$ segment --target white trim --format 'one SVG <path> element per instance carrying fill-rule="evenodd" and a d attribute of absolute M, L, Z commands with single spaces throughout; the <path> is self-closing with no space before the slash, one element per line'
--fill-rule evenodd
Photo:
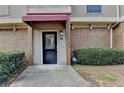
<path fill-rule="evenodd" d="M 41 55 L 39 56 L 41 56 L 40 60 L 40 64 L 43 64 L 43 41 L 42 43 L 43 39 L 43 36 L 42 38 L 43 34 L 43 31 L 41 29 L 40 38 L 40 42 L 41 42 L 40 46 L 40 50 L 38 50 L 42 53 L 40 53 Z"/>
<path fill-rule="evenodd" d="M 70 22 L 116 22 L 117 21 L 116 17 L 70 17 Z"/>
<path fill-rule="evenodd" d="M 22 19 L 20 18 L 3 18 L 5 19 L 0 19 L 0 23 L 23 23 Z"/>
<path fill-rule="evenodd" d="M 115 17 L 70 17 L 70 22 L 116 22 L 117 20 L 117 18 Z M 0 19 L 0 24 L 11 23 L 23 23 L 22 19 L 20 18 L 11 18 L 13 19 L 7 18 L 3 18 L 5 19 Z M 124 16 L 121 16 L 120 18 L 120 22 L 124 21 Z"/>

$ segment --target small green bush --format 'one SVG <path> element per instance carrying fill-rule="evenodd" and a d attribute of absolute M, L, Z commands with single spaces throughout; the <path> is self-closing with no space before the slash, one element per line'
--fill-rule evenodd
<path fill-rule="evenodd" d="M 4 82 L 10 75 L 11 74 L 15 72 L 19 67 L 22 63 L 23 65 L 24 59 L 23 59 L 25 55 L 26 54 L 22 51 L 1 51 L 0 54 L 0 83 Z"/>
<path fill-rule="evenodd" d="M 78 61 L 80 64 L 89 65 L 111 65 L 120 64 L 124 64 L 124 49 L 118 49 L 112 48 L 114 49 L 106 48 L 86 48 L 82 49 L 79 49 L 74 51 L 74 53 L 77 57 Z"/>

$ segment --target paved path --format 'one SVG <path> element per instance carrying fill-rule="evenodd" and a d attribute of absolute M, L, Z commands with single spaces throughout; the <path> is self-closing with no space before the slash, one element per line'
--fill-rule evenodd
<path fill-rule="evenodd" d="M 15 81 L 9 86 L 12 87 L 86 87 L 90 85 L 70 66 L 68 65 L 35 65 L 33 66 L 29 66 Z"/>

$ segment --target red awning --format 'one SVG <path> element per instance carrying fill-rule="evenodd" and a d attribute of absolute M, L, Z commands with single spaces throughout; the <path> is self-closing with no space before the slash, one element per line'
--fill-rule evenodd
<path fill-rule="evenodd" d="M 25 21 L 64 21 L 68 20 L 68 15 L 62 14 L 53 15 L 55 14 L 51 15 L 30 15 L 22 16 L 22 20 Z"/>

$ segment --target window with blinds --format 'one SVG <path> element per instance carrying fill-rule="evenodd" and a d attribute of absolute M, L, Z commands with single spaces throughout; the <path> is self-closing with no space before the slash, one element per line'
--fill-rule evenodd
<path fill-rule="evenodd" d="M 87 5 L 86 8 L 87 13 L 101 13 L 102 11 L 102 5 Z"/>

